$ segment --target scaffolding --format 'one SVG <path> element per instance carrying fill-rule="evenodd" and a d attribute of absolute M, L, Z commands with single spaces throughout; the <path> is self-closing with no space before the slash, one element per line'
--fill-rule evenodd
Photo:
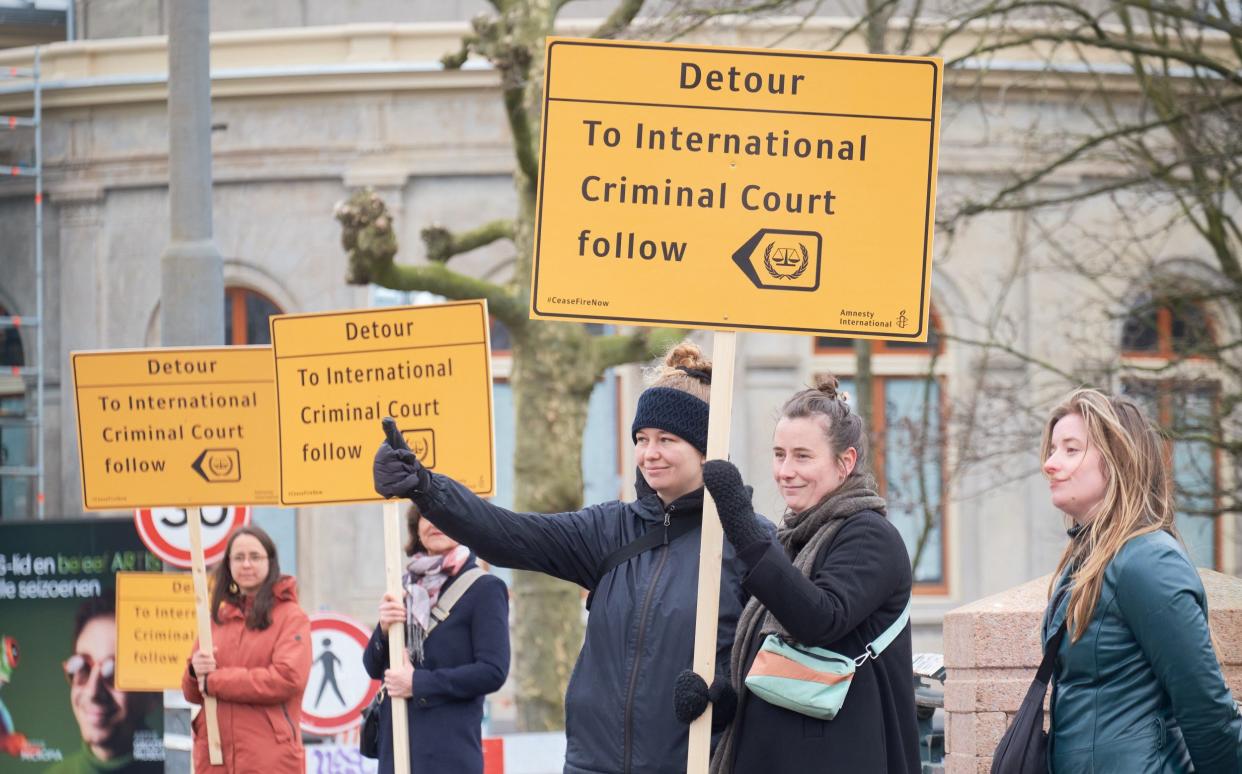
<path fill-rule="evenodd" d="M 40 48 L 35 46 L 31 68 L 11 67 L 0 69 L 0 80 L 28 81 L 32 99 L 32 112 L 30 116 L 14 116 L 0 115 L 0 131 L 30 130 L 33 134 L 33 163 L 28 165 L 13 163 L 0 168 L 0 173 L 9 178 L 34 178 L 34 316 L 22 315 L 0 316 L 0 329 L 33 330 L 35 350 L 33 359 L 25 357 L 26 365 L 9 367 L 11 375 L 21 379 L 26 397 L 21 415 L 0 414 L 0 427 L 15 427 L 26 430 L 27 438 L 33 435 L 35 448 L 33 460 L 26 459 L 27 464 L 5 464 L 9 461 L 0 461 L 0 478 L 34 481 L 35 516 L 42 520 L 45 514 L 45 445 L 44 418 L 45 402 L 44 345 L 45 333 L 44 290 L 42 114 L 40 72 Z M 29 400 L 29 386 L 32 379 L 35 385 L 35 399 L 32 407 Z"/>

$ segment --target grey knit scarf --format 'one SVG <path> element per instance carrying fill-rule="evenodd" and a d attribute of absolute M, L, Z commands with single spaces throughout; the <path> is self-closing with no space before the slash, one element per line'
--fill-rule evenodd
<path fill-rule="evenodd" d="M 793 561 L 794 566 L 807 577 L 811 577 L 816 559 L 849 517 L 859 512 L 871 510 L 885 515 L 886 503 L 875 491 L 875 480 L 869 475 L 852 475 L 837 489 L 817 505 L 800 513 L 787 512 L 777 530 L 777 538 Z M 788 637 L 788 633 L 756 597 L 751 597 L 738 620 L 730 661 L 730 680 L 737 694 L 737 705 L 734 722 L 723 732 L 711 761 L 710 774 L 725 774 L 732 771 L 736 745 L 735 731 L 741 719 L 748 693 L 744 680 L 750 643 L 772 632 Z"/>

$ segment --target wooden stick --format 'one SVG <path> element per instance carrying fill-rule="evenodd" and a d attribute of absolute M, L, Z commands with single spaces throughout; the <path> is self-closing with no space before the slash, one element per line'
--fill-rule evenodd
<path fill-rule="evenodd" d="M 202 537 L 201 510 L 196 507 L 186 508 L 191 550 L 192 580 L 194 589 L 199 645 L 200 651 L 214 654 L 209 607 L 209 597 Z M 212 765 L 223 765 L 223 760 L 215 697 L 204 695 L 203 710 L 206 714 L 206 724 L 208 739 L 209 760 Z M 229 561 L 226 556 L 222 561 Z"/>
<path fill-rule="evenodd" d="M 693 669 L 710 685 L 715 677 L 723 533 L 714 501 L 705 493 L 702 520 L 693 662 Z M 707 459 L 728 459 L 733 394 L 733 382 L 736 336 L 734 332 L 715 331 L 713 336 L 711 393 L 707 448 Z M 712 707 L 709 703 L 704 713 L 690 725 L 687 765 L 687 774 L 706 774 L 709 769 Z"/>
<path fill-rule="evenodd" d="M 399 501 L 388 500 L 384 504 L 384 518 L 386 582 L 387 591 L 400 600 L 405 597 L 402 582 L 403 567 L 402 524 Z M 410 771 L 408 719 L 406 700 L 390 697 L 392 723 L 394 771 L 400 774 Z M 405 649 L 405 626 L 394 624 L 388 628 L 388 641 L 390 667 L 395 669 L 402 666 Z"/>

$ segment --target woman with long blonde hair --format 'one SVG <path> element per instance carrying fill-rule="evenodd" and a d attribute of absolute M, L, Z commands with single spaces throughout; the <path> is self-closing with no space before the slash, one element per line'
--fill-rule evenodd
<path fill-rule="evenodd" d="M 1058 566 L 1042 628 L 1044 646 L 1065 626 L 1054 670 L 1048 760 L 1052 774 L 1087 772 L 1234 774 L 1242 771 L 1242 719 L 1221 673 L 1210 635 L 1204 587 L 1175 528 L 1172 486 L 1161 437 L 1132 400 L 1080 388 L 1053 409 L 1042 436 L 1042 458 L 1053 504 L 1071 519 L 1070 541 Z"/>

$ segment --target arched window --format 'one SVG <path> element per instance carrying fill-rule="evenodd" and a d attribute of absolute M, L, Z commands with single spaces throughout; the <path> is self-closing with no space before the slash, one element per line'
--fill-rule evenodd
<path fill-rule="evenodd" d="M 872 434 L 876 446 L 871 451 L 871 467 L 888 505 L 888 519 L 900 530 L 914 567 L 915 594 L 948 594 L 948 548 L 945 536 L 944 511 L 944 379 L 940 356 L 945 352 L 940 320 L 933 308 L 929 316 L 928 342 L 873 341 Z M 817 337 L 814 344 L 816 370 L 832 372 L 852 398 L 856 389 L 853 374 L 856 365 L 852 339 Z"/>
<path fill-rule="evenodd" d="M 1220 458 L 1221 436 L 1220 402 L 1221 382 L 1219 365 L 1216 361 L 1216 336 L 1212 319 L 1202 305 L 1190 299 L 1142 299 L 1129 310 L 1122 328 L 1121 345 L 1124 370 L 1123 391 L 1140 402 L 1148 413 L 1166 432 L 1166 462 L 1170 466 L 1176 490 L 1177 526 L 1196 566 L 1220 569 L 1222 546 Z"/>
<path fill-rule="evenodd" d="M 225 288 L 225 343 L 229 345 L 266 345 L 271 343 L 268 318 L 273 315 L 281 314 L 282 310 L 269 297 L 248 288 L 235 286 Z"/>

